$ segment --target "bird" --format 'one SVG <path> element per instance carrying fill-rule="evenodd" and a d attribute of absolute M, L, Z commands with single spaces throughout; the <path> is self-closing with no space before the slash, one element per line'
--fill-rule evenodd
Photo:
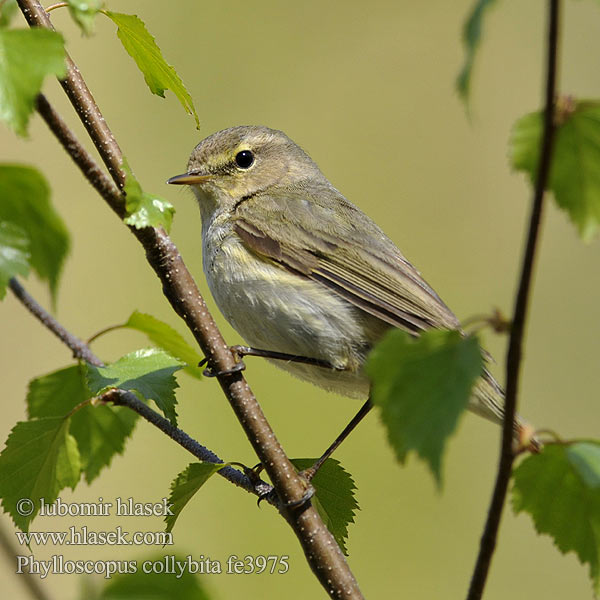
<path fill-rule="evenodd" d="M 460 321 L 378 225 L 332 185 L 309 155 L 283 132 L 263 126 L 236 126 L 216 132 L 203 140 L 193 149 L 185 173 L 169 178 L 168 184 L 191 186 L 200 207 L 203 269 L 212 296 L 224 317 L 249 345 L 248 354 L 254 349 L 290 373 L 340 395 L 367 400 L 355 418 L 360 421 L 372 406 L 369 400 L 371 383 L 363 367 L 370 351 L 391 327 L 400 329 L 415 337 L 430 329 L 461 330 Z M 486 368 L 473 388 L 469 410 L 499 424 L 503 419 L 503 390 Z M 521 431 L 522 421 L 517 417 L 515 432 Z"/>

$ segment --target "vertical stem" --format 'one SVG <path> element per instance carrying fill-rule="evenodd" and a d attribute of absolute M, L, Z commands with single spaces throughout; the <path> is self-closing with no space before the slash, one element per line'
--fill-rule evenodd
<path fill-rule="evenodd" d="M 477 559 L 468 593 L 467 600 L 479 600 L 482 596 L 496 544 L 497 535 L 508 489 L 514 458 L 512 447 L 513 439 L 513 425 L 516 409 L 522 354 L 522 350 L 533 269 L 543 208 L 543 200 L 550 169 L 555 127 L 554 122 L 554 107 L 556 92 L 556 82 L 559 18 L 559 0 L 549 0 L 545 102 L 542 144 L 529 223 L 529 228 L 518 290 L 515 300 L 514 312 L 507 356 L 506 373 L 506 388 L 505 411 L 502 436 L 502 444 L 497 476 Z"/>

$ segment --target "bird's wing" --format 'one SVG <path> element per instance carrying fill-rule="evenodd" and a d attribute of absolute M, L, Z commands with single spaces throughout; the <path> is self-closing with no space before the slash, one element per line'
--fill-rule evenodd
<path fill-rule="evenodd" d="M 459 324 L 455 316 L 376 224 L 331 186 L 303 186 L 278 190 L 275 198 L 273 192 L 257 194 L 239 201 L 233 213 L 234 229 L 248 249 L 264 259 L 280 264 L 285 268 L 320 283 L 366 312 L 394 326 L 415 334 L 430 327 L 457 328 Z"/>

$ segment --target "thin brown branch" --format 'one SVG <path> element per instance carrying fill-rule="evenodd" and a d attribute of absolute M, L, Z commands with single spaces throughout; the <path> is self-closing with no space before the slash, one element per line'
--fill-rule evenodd
<path fill-rule="evenodd" d="M 132 393 L 126 390 L 114 389 L 103 395 L 103 400 L 121 406 L 126 406 L 137 413 L 195 456 L 202 461 L 217 464 L 226 462 L 213 452 L 200 444 L 179 428 L 175 427 L 165 418 L 149 407 Z M 232 483 L 263 499 L 276 506 L 276 499 L 265 495 L 272 490 L 272 486 L 257 478 L 256 482 L 235 468 L 227 466 L 217 472 L 217 473 Z"/>
<path fill-rule="evenodd" d="M 471 582 L 467 600 L 479 600 L 482 596 L 494 550 L 515 456 L 512 449 L 513 437 L 513 425 L 516 412 L 523 343 L 532 278 L 543 208 L 544 195 L 550 171 L 555 127 L 554 122 L 554 108 L 556 93 L 559 17 L 559 0 L 549 0 L 544 121 L 542 143 L 529 223 L 529 227 L 518 289 L 516 296 L 507 356 L 505 410 L 502 437 L 502 444 L 497 476 L 477 559 Z"/>
<path fill-rule="evenodd" d="M 26 569 L 16 573 L 18 577 L 28 590 L 32 598 L 36 600 L 51 600 L 51 598 L 40 584 L 40 578 Z M 14 544 L 12 540 L 2 526 L 0 526 L 0 546 L 3 550 L 7 558 L 12 562 L 20 555 L 19 550 Z"/>
<path fill-rule="evenodd" d="M 305 496 L 306 485 L 299 476 L 283 450 L 240 371 L 218 377 L 219 382 L 259 459 L 269 475 L 281 502 L 281 512 L 292 527 L 302 546 L 309 564 L 323 586 L 332 597 L 354 599 L 363 597 L 339 547 L 312 505 L 299 510 L 293 507 Z M 185 321 L 214 370 L 218 372 L 230 372 L 236 366 L 235 358 L 219 331 L 177 249 L 164 231 L 157 229 L 131 230 L 144 247 L 149 262 L 161 281 L 164 293 L 174 309 Z M 124 174 L 121 169 L 122 153 L 77 68 L 67 55 L 67 77 L 60 82 L 114 180 L 121 189 L 124 184 Z M 16 0 L 30 26 L 53 28 L 49 17 L 37 0 Z M 77 148 L 80 154 L 86 153 L 85 149 Z M 75 158 L 69 147 L 64 148 Z"/>
<path fill-rule="evenodd" d="M 9 280 L 9 287 L 15 296 L 27 309 L 34 316 L 49 330 L 53 333 L 71 350 L 74 357 L 98 366 L 102 364 L 97 357 L 93 354 L 88 346 L 81 340 L 69 332 L 25 290 L 21 284 L 14 277 Z"/>
<path fill-rule="evenodd" d="M 126 406 L 137 413 L 172 439 L 198 459 L 206 462 L 217 463 L 224 463 L 222 459 L 209 449 L 203 446 L 183 431 L 173 425 L 165 418 L 138 399 L 134 394 L 121 390 L 111 390 L 112 394 L 106 394 L 102 399 L 119 405 Z M 58 337 L 65 345 L 71 349 L 75 358 L 81 359 L 96 366 L 104 366 L 103 361 L 93 353 L 87 344 L 71 333 L 44 309 L 23 287 L 16 279 L 12 278 L 9 283 L 10 288 L 18 299 L 44 326 Z M 260 497 L 271 490 L 272 486 L 257 478 L 251 479 L 239 471 L 230 467 L 226 467 L 218 471 L 219 475 L 241 488 Z M 271 504 L 276 504 L 272 499 L 267 498 Z M 74 408 L 73 413 L 79 406 Z"/>
<path fill-rule="evenodd" d="M 79 168 L 84 176 L 120 218 L 124 218 L 126 214 L 124 197 L 116 184 L 102 169 L 81 143 L 63 119 L 48 101 L 43 94 L 39 94 L 36 99 L 36 109 L 65 150 Z"/>

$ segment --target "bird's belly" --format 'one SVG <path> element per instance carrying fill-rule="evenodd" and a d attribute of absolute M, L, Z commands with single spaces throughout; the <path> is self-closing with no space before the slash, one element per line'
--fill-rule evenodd
<path fill-rule="evenodd" d="M 219 249 L 205 256 L 205 272 L 210 289 L 221 312 L 249 345 L 263 349 L 326 360 L 337 368 L 331 369 L 284 361 L 272 361 L 277 365 L 300 377 L 327 389 L 349 396 L 364 397 L 368 394 L 368 381 L 361 369 L 370 346 L 364 330 L 363 313 L 343 299 L 319 284 L 276 265 L 259 259 L 247 251 L 238 240 L 230 238 L 220 244 Z"/>

